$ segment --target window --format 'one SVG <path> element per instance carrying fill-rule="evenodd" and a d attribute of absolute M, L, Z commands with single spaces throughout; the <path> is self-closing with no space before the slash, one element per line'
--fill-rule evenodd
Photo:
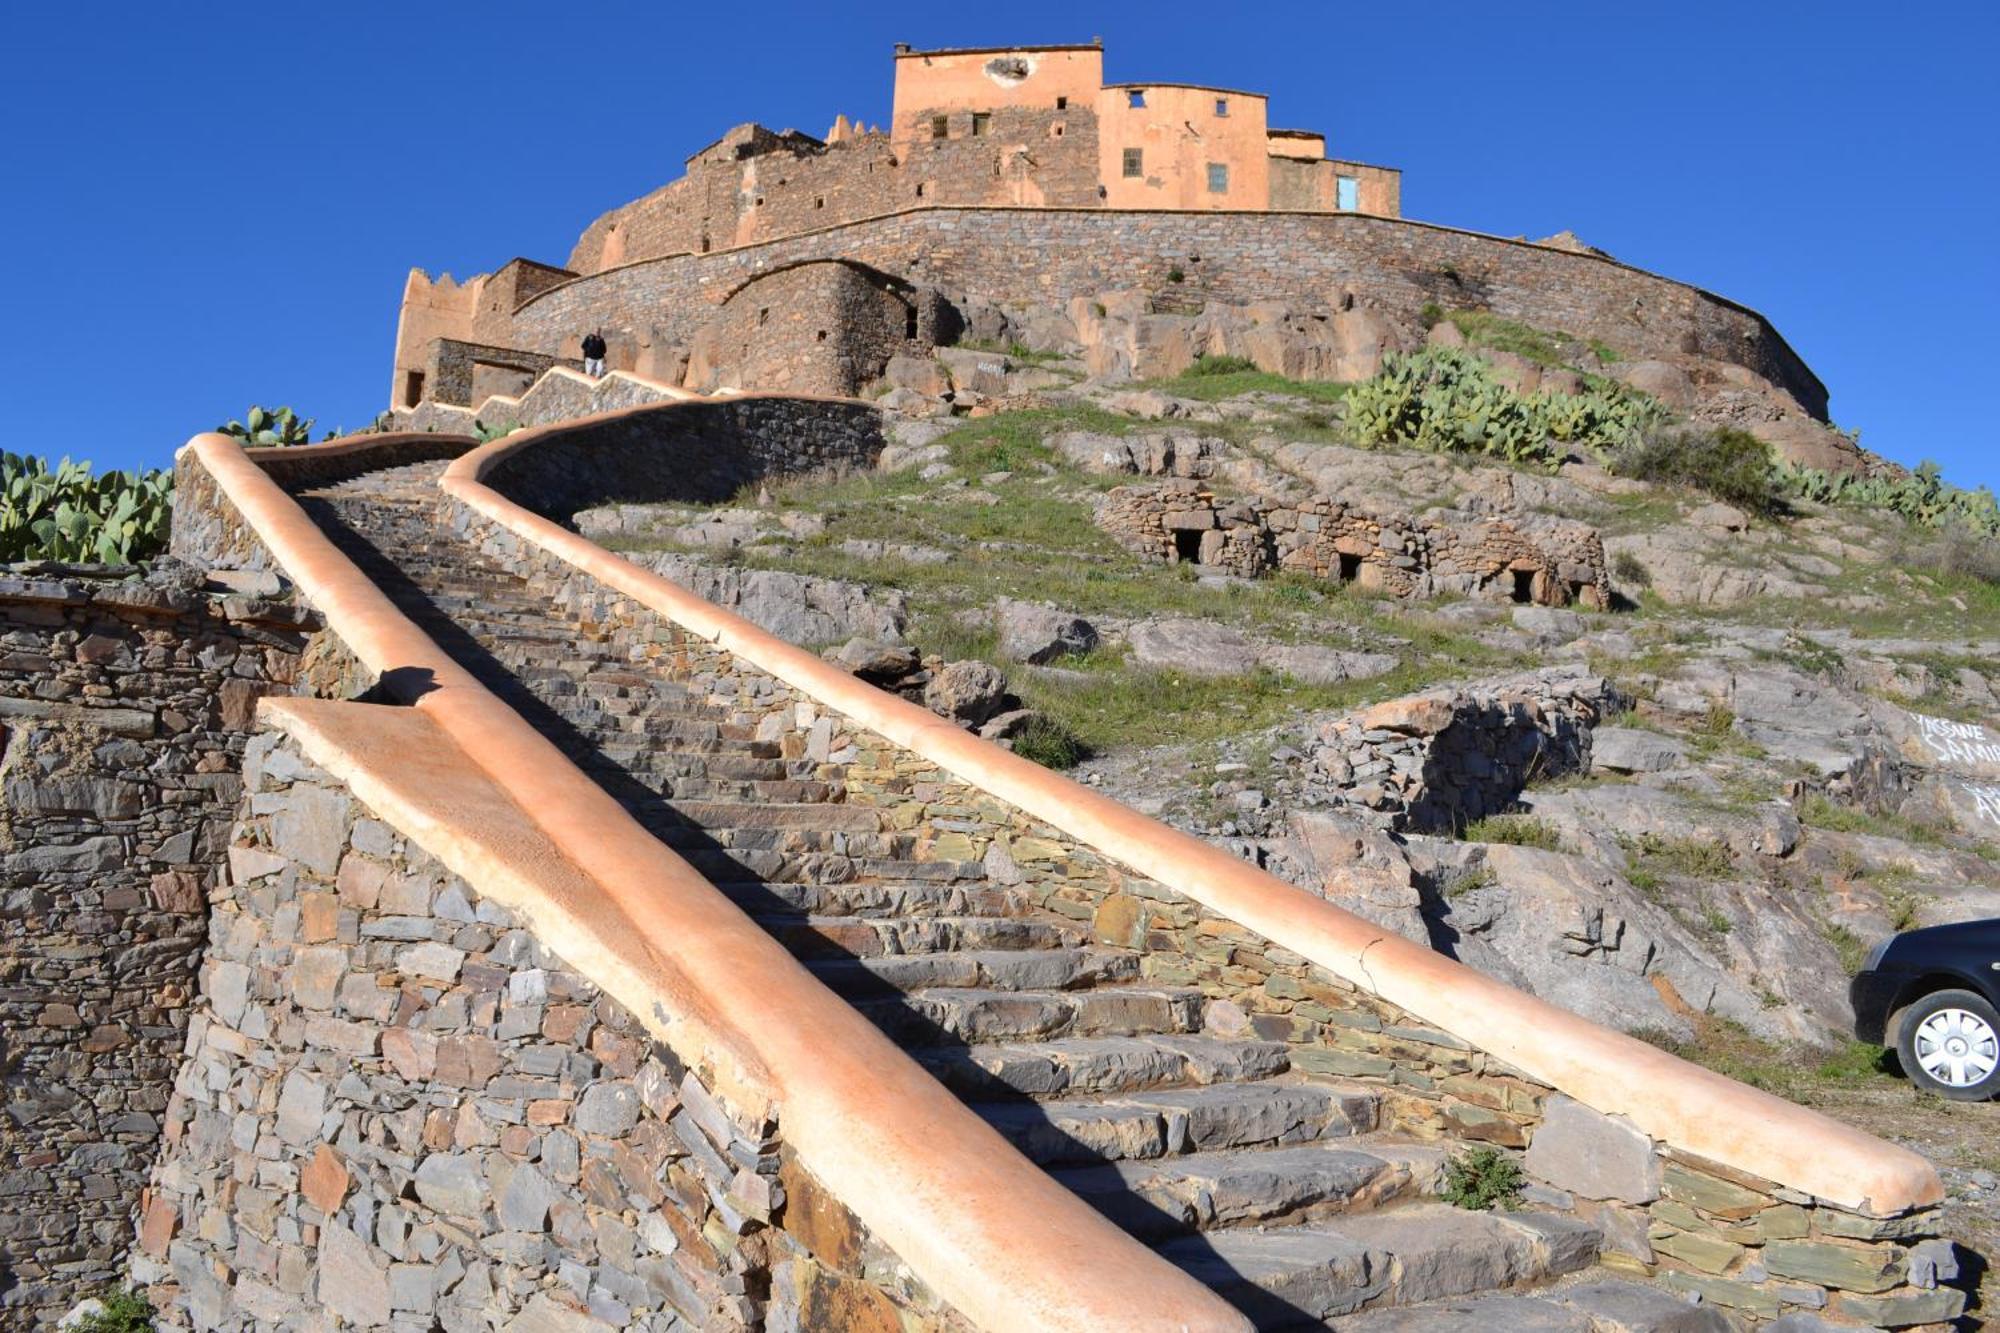
<path fill-rule="evenodd" d="M 1143 109 L 1146 105 L 1146 95 L 1144 90 L 1133 89 L 1128 91 L 1128 107 L 1135 109 Z"/>
<path fill-rule="evenodd" d="M 1138 148 L 1128 148 L 1123 150 L 1122 159 L 1122 173 L 1125 178 L 1137 178 L 1143 176 L 1143 150 Z"/>
<path fill-rule="evenodd" d="M 942 140 L 948 138 L 949 128 L 948 117 L 943 115 L 933 116 L 931 123 L 931 137 L 935 140 Z"/>
<path fill-rule="evenodd" d="M 425 382 L 425 375 L 423 371 L 414 370 L 407 372 L 405 383 L 404 406 L 413 408 L 421 404 Z"/>
<path fill-rule="evenodd" d="M 1358 211 L 1358 178 L 1346 176 L 1338 176 L 1336 183 L 1336 208 L 1342 211 Z"/>
<path fill-rule="evenodd" d="M 973 113 L 971 124 L 971 133 L 973 137 L 985 137 L 989 132 L 991 117 L 990 113 Z"/>
<path fill-rule="evenodd" d="M 1209 163 L 1206 168 L 1208 192 L 1218 194 L 1228 193 L 1228 168 L 1226 164 Z"/>
<path fill-rule="evenodd" d="M 768 308 L 760 308 L 758 312 L 757 321 L 757 325 L 761 327 L 767 325 L 770 312 Z"/>
<path fill-rule="evenodd" d="M 1051 129 L 1051 137 L 1063 137 L 1064 133 L 1064 125 L 1060 123 L 1055 123 Z"/>
<path fill-rule="evenodd" d="M 926 193 L 925 184 L 920 182 L 915 186 L 915 194 L 917 198 L 924 198 Z"/>
<path fill-rule="evenodd" d="M 1068 100 L 1066 96 L 1057 96 L 1054 107 L 1058 110 L 1066 110 L 1068 105 Z"/>
<path fill-rule="evenodd" d="M 816 210 L 823 209 L 825 203 L 823 195 L 815 197 L 813 208 Z"/>
<path fill-rule="evenodd" d="M 1229 113 L 1228 108 L 1228 102 L 1226 98 L 1216 98 L 1214 105 L 1214 114 L 1218 117 L 1227 117 Z"/>

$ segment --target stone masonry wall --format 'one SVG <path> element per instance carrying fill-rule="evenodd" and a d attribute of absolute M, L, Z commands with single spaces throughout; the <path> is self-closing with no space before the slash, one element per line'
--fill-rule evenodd
<path fill-rule="evenodd" d="M 1137 288 L 1189 303 L 1278 300 L 1330 310 L 1354 303 L 1414 318 L 1423 304 L 1488 309 L 1504 317 L 1604 341 L 1634 359 L 1693 354 L 1743 366 L 1787 391 L 1815 417 L 1826 414 L 1826 389 L 1762 316 L 1711 294 L 1607 259 L 1402 220 L 1356 214 L 1173 212 L 928 207 L 726 252 L 670 256 L 620 267 L 553 286 L 521 305 L 513 320 L 512 345 L 554 354 L 578 328 L 600 324 L 643 342 L 685 343 L 728 294 L 759 271 L 816 258 L 845 258 L 965 299 L 1062 311 L 1073 296 Z"/>
<path fill-rule="evenodd" d="M 170 582 L 11 575 L 0 577 L 0 1089 L 0 1326 L 55 1319 L 79 1298 L 115 1280 L 131 1237 L 131 1219 L 155 1152 L 193 997 L 210 889 L 238 795 L 238 767 L 259 695 L 291 691 L 314 618 L 291 604 L 196 592 Z"/>
<path fill-rule="evenodd" d="M 1600 611 L 1611 603 L 1602 539 L 1588 524 L 1527 514 L 1504 518 L 1440 509 L 1416 516 L 1389 518 L 1323 494 L 1289 506 L 1260 498 L 1221 498 L 1196 481 L 1178 479 L 1110 490 L 1098 502 L 1095 521 L 1125 547 L 1153 560 L 1188 561 L 1251 577 L 1282 569 L 1408 597 L 1455 594 L 1545 605 L 1565 605 L 1574 600 Z"/>
<path fill-rule="evenodd" d="M 198 1011 L 166 1117 L 166 1146 L 144 1203 L 133 1269 L 173 1325 L 225 1330 L 344 1326 L 452 1333 L 508 1330 L 951 1329 L 963 1327 L 798 1164 L 775 1121 L 748 1119 L 712 1097 L 702 1076 L 495 905 L 365 808 L 278 732 L 252 740 L 244 762 L 245 803 L 228 845 L 229 881 L 216 889 Z"/>
<path fill-rule="evenodd" d="M 1143 973 L 1166 984 L 1199 986 L 1209 998 L 1210 1029 L 1286 1041 L 1297 1068 L 1382 1088 L 1386 1127 L 1421 1136 L 1480 1141 L 1524 1153 L 1540 1200 L 1590 1217 L 1606 1231 L 1605 1262 L 1711 1301 L 1756 1324 L 1790 1311 L 1813 1311 L 1840 1322 L 1905 1328 L 1952 1319 L 1963 1306 L 1963 1292 L 1941 1284 L 1958 1272 L 1951 1243 L 1935 1239 L 1935 1212 L 1885 1219 L 1867 1218 L 1652 1141 L 1623 1121 L 1580 1106 L 1517 1070 L 1165 887 L 1133 874 L 1075 840 L 852 724 L 774 679 L 591 580 L 459 505 L 453 519 L 483 551 L 529 578 L 557 607 L 625 640 L 632 652 L 782 745 L 786 757 L 820 760 L 823 779 L 843 783 L 849 802 L 881 806 L 887 826 L 916 836 L 921 856 L 940 861 L 982 861 L 992 879 L 1032 895 L 1043 910 L 1089 927 L 1099 944 L 1138 951 Z"/>

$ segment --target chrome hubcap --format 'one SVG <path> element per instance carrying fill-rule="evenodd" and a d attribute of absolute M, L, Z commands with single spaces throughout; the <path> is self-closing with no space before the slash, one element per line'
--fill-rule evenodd
<path fill-rule="evenodd" d="M 2000 1064 L 2000 1036 L 1981 1016 L 1962 1009 L 1950 1008 L 1932 1014 L 1919 1025 L 1913 1038 L 1917 1062 L 1927 1075 L 1939 1082 L 1954 1087 L 1970 1087 L 1987 1079 Z"/>

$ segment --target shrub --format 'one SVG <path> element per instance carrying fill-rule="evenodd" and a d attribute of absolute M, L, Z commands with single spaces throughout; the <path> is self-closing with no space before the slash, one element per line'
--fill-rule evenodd
<path fill-rule="evenodd" d="M 300 419 L 288 405 L 273 412 L 261 406 L 252 406 L 243 421 L 231 420 L 216 429 L 218 433 L 234 437 L 253 447 L 296 446 L 310 443 L 314 419 Z"/>
<path fill-rule="evenodd" d="M 108 1292 L 99 1298 L 104 1307 L 84 1317 L 71 1326 L 71 1333 L 150 1333 L 154 1329 L 152 1305 L 142 1294 L 127 1286 Z"/>
<path fill-rule="evenodd" d="M 147 560 L 163 548 L 168 536 L 173 478 L 167 471 L 136 472 L 112 471 L 93 476 L 89 463 L 62 459 L 52 470 L 44 458 L 0 452 L 0 561 L 42 560 L 128 564 Z"/>
<path fill-rule="evenodd" d="M 1497 1207 L 1510 1208 L 1518 1204 L 1524 1183 L 1523 1172 L 1515 1159 L 1490 1146 L 1476 1146 L 1449 1159 L 1444 1165 L 1444 1187 L 1440 1197 L 1446 1202 L 1464 1209 L 1484 1211 Z"/>
<path fill-rule="evenodd" d="M 1665 417 L 1657 401 L 1633 391 L 1598 387 L 1576 395 L 1553 393 L 1522 394 L 1495 380 L 1486 361 L 1457 349 L 1434 347 L 1413 354 L 1387 356 L 1377 376 L 1353 387 L 1347 395 L 1349 425 L 1362 443 L 1407 444 L 1432 451 L 1481 453 L 1514 462 L 1553 465 L 1560 457 L 1551 440 L 1602 449 L 1618 446 Z"/>
<path fill-rule="evenodd" d="M 1195 376 L 1227 375 L 1256 371 L 1255 363 L 1247 358 L 1236 356 L 1203 355 L 1184 373 Z"/>
<path fill-rule="evenodd" d="M 1629 551 L 1619 551 L 1611 558 L 1611 572 L 1616 580 L 1630 586 L 1640 588 L 1651 587 L 1652 581 L 1649 569 Z"/>
<path fill-rule="evenodd" d="M 1467 841 L 1522 846 L 1554 851 L 1561 847 L 1561 839 L 1558 830 L 1546 820 L 1523 814 L 1499 814 L 1472 821 L 1465 825 L 1461 837 Z"/>
<path fill-rule="evenodd" d="M 1662 429 L 1645 432 L 1618 449 L 1610 460 L 1611 470 L 1618 475 L 1644 481 L 1690 487 L 1755 514 L 1769 516 L 1782 511 L 1782 499 L 1768 445 L 1746 432 L 1728 427 L 1707 431 L 1691 428 Z"/>
<path fill-rule="evenodd" d="M 1013 741 L 1014 753 L 1047 768 L 1060 771 L 1072 768 L 1088 756 L 1088 749 L 1079 738 L 1060 722 L 1039 714 L 1030 719 Z"/>
<path fill-rule="evenodd" d="M 1968 490 L 1944 482 L 1937 464 L 1928 460 L 1901 478 L 1837 476 L 1779 461 L 1772 467 L 1774 486 L 1785 494 L 1817 503 L 1880 509 L 1892 512 L 1917 525 L 1939 529 L 1961 529 L 1986 538 L 2000 537 L 2000 503 L 1988 487 Z"/>

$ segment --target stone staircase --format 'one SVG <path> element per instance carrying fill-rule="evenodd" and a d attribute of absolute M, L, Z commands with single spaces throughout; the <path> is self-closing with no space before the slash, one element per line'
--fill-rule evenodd
<path fill-rule="evenodd" d="M 1431 1201 L 1449 1148 L 1384 1132 L 1376 1090 L 1309 1077 L 1290 1068 L 1286 1045 L 1207 1034 L 1200 991 L 1147 983 L 1134 953 L 1095 946 L 1084 931 L 987 879 L 982 864 L 916 859 L 913 836 L 885 830 L 875 809 L 845 804 L 839 779 L 722 718 L 652 666 L 635 670 L 629 646 L 569 619 L 434 523 L 436 462 L 369 474 L 299 498 L 332 538 L 412 619 L 760 924 L 1025 1153 L 1109 1217 L 1248 1312 L 1260 1327 L 1714 1328 L 1674 1297 L 1594 1271 L 1600 1236 L 1577 1218 L 1554 1212 L 1472 1213 Z M 1515 1290 L 1565 1280 L 1531 1297 Z"/>

